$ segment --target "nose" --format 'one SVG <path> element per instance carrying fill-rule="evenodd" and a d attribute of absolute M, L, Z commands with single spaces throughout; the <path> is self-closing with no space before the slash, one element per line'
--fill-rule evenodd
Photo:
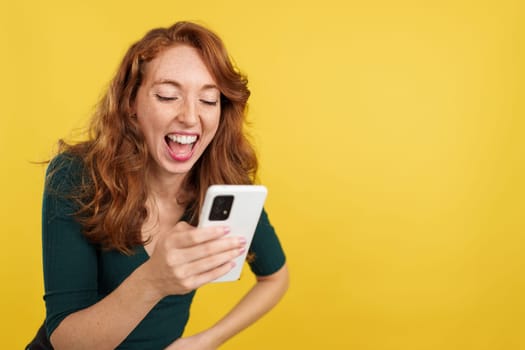
<path fill-rule="evenodd" d="M 198 113 L 197 108 L 195 103 L 194 103 L 189 99 L 184 99 L 182 107 L 177 116 L 177 120 L 181 123 L 182 123 L 188 126 L 192 126 L 196 124 L 198 120 Z"/>

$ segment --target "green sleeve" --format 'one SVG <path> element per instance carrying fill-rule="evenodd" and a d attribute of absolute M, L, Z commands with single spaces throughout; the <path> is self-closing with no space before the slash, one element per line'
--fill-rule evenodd
<path fill-rule="evenodd" d="M 278 271 L 284 264 L 286 259 L 283 250 L 273 227 L 269 221 L 266 211 L 263 209 L 262 213 L 257 226 L 250 248 L 250 252 L 254 255 L 254 259 L 249 263 L 252 271 L 259 276 L 266 276 Z"/>
<path fill-rule="evenodd" d="M 64 318 L 70 314 L 98 302 L 97 281 L 97 252 L 96 247 L 89 243 L 83 236 L 81 226 L 72 215 L 77 209 L 69 195 L 75 191 L 75 185 L 80 183 L 82 167 L 80 160 L 63 155 L 58 155 L 48 167 L 46 184 L 44 192 L 42 214 L 42 234 L 43 256 L 46 314 L 46 328 L 49 335 L 53 332 Z"/>

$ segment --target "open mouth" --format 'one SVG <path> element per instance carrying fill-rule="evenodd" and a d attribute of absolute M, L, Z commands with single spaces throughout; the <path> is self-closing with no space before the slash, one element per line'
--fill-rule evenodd
<path fill-rule="evenodd" d="M 198 135 L 192 134 L 193 135 L 181 134 L 177 134 L 173 133 L 165 136 L 165 140 L 168 147 L 173 158 L 177 160 L 185 160 L 190 158 L 195 145 L 198 139 Z"/>

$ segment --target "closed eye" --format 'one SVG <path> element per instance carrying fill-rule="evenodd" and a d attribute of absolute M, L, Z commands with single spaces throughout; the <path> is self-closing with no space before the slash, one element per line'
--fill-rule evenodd
<path fill-rule="evenodd" d="M 173 101 L 177 99 L 177 97 L 172 97 L 164 96 L 157 94 L 155 94 L 156 98 L 160 101 Z"/>
<path fill-rule="evenodd" d="M 210 100 L 206 100 L 202 99 L 200 101 L 205 104 L 208 105 L 212 106 L 216 106 L 218 102 L 219 101 L 213 100 L 215 101 Z"/>

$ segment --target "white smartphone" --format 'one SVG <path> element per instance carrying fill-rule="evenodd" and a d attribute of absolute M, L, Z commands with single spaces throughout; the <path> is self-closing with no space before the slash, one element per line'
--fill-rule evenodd
<path fill-rule="evenodd" d="M 231 230 L 230 235 L 237 236 L 243 236 L 246 240 L 246 249 L 245 253 L 235 259 L 235 267 L 226 274 L 211 282 L 222 282 L 239 280 L 249 248 L 259 220 L 267 194 L 267 188 L 261 185 L 213 185 L 208 188 L 202 208 L 199 220 L 199 227 L 220 226 L 227 226 Z"/>

